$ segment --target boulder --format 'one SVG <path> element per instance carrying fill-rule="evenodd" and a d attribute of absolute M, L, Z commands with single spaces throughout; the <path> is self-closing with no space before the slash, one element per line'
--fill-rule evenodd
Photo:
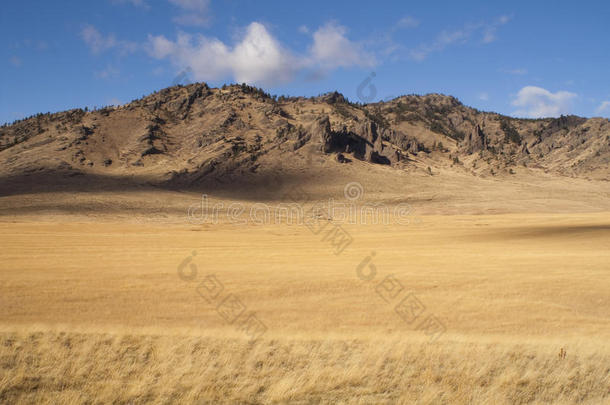
<path fill-rule="evenodd" d="M 341 153 L 339 153 L 336 158 L 337 162 L 342 163 L 349 163 L 351 160 L 347 158 Z"/>

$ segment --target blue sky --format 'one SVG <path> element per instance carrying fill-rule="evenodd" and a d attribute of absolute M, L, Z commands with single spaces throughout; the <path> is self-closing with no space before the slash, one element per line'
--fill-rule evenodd
<path fill-rule="evenodd" d="M 571 113 L 586 116 L 610 116 L 610 4 L 603 1 L 557 2 L 528 1 L 496 2 L 484 1 L 441 2 L 381 1 L 284 1 L 190 0 L 6 1 L 2 4 L 0 14 L 0 122 L 8 122 L 39 112 L 125 103 L 180 81 L 205 81 L 213 87 L 228 82 L 248 82 L 276 94 L 312 96 L 337 89 L 353 101 L 375 101 L 404 94 L 437 92 L 452 95 L 474 108 L 517 116 L 540 117 Z"/>

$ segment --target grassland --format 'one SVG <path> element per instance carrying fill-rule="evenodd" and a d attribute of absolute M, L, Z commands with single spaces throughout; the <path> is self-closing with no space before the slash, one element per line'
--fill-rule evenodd
<path fill-rule="evenodd" d="M 0 403 L 392 403 L 597 404 L 610 402 L 610 248 L 610 213 L 521 214 L 457 216 L 425 215 L 407 225 L 343 225 L 354 241 L 338 256 L 329 243 L 305 226 L 282 224 L 189 224 L 182 221 L 98 221 L 50 215 L 0 221 L 0 308 Z M 265 332 L 255 340 L 235 322 L 230 324 L 198 288 L 211 275 L 223 285 L 222 296 L 232 295 L 264 324 Z M 396 305 L 410 294 L 421 304 L 416 321 L 396 313 Z M 418 325 L 430 315 L 442 323 L 444 333 L 432 334 Z M 179 275 L 178 266 L 190 257 L 198 272 L 191 279 L 189 266 Z M 389 286 L 400 287 L 390 294 Z"/>

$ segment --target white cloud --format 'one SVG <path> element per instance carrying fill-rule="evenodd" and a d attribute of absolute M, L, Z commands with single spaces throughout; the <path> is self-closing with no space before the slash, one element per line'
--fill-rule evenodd
<path fill-rule="evenodd" d="M 122 40 L 117 40 L 113 34 L 104 37 L 93 25 L 87 25 L 81 32 L 81 37 L 89 47 L 93 53 L 99 53 L 114 48 L 118 49 L 122 53 L 129 53 L 135 51 L 138 46 L 136 43 Z"/>
<path fill-rule="evenodd" d="M 217 80 L 231 78 L 238 82 L 243 82 L 251 84 L 270 85 L 290 81 L 297 72 L 309 69 L 314 70 L 328 70 L 340 67 L 359 66 L 369 66 L 373 58 L 364 52 L 359 45 L 347 39 L 345 28 L 334 24 L 328 24 L 314 32 L 312 44 L 307 55 L 299 56 L 284 47 L 261 23 L 253 22 L 247 28 L 244 35 L 233 46 L 226 44 L 218 39 L 200 35 L 194 36 L 181 32 L 175 41 L 170 40 L 163 36 L 149 36 L 149 53 L 157 59 L 168 59 L 180 69 L 190 67 L 194 79 L 200 81 Z"/>
<path fill-rule="evenodd" d="M 475 24 L 466 24 L 460 29 L 449 31 L 445 30 L 440 32 L 437 36 L 435 40 L 429 43 L 422 44 L 418 47 L 410 52 L 410 57 L 415 60 L 420 62 L 426 59 L 432 53 L 439 52 L 452 45 L 460 44 L 464 44 L 472 40 L 475 35 L 480 36 L 482 44 L 488 44 L 496 40 L 496 33 L 498 28 L 510 21 L 510 16 L 502 16 L 491 22 L 486 22 Z"/>
<path fill-rule="evenodd" d="M 300 27 L 299 25 L 298 31 L 303 34 L 308 34 L 310 32 L 308 27 L 305 25 L 301 25 Z"/>
<path fill-rule="evenodd" d="M 155 36 L 149 36 L 149 41 L 152 46 L 150 52 L 155 58 L 160 59 L 166 58 L 176 52 L 181 45 L 183 49 L 188 47 L 191 40 L 191 37 L 184 34 L 180 34 L 176 43 L 169 40 L 162 35 L 154 37 Z"/>
<path fill-rule="evenodd" d="M 478 98 L 483 101 L 487 101 L 489 100 L 489 96 L 488 93 L 484 92 L 480 92 L 482 93 L 479 93 Z"/>
<path fill-rule="evenodd" d="M 610 113 L 610 101 L 603 101 L 600 105 L 596 110 L 596 113 L 599 114 Z"/>
<path fill-rule="evenodd" d="M 314 62 L 327 69 L 331 69 L 339 67 L 358 66 L 366 67 L 375 65 L 375 60 L 374 56 L 365 52 L 360 44 L 350 41 L 346 36 L 347 28 L 333 23 L 329 23 L 318 29 L 313 35 L 313 43 L 310 49 L 310 53 Z"/>
<path fill-rule="evenodd" d="M 406 16 L 402 18 L 396 23 L 396 28 L 414 28 L 419 26 L 420 22 L 416 19 L 410 16 Z"/>
<path fill-rule="evenodd" d="M 283 49 L 262 24 L 254 22 L 249 25 L 243 38 L 232 48 L 215 38 L 208 38 L 200 35 L 196 37 L 183 33 L 179 34 L 176 41 L 171 41 L 163 36 L 149 37 L 152 46 L 151 53 L 155 58 L 162 59 L 169 58 L 179 67 L 189 66 L 192 70 L 194 78 L 202 81 L 224 79 L 231 76 L 238 82 L 269 84 L 269 83 L 286 81 L 291 77 L 295 64 L 289 52 Z"/>
<path fill-rule="evenodd" d="M 173 18 L 174 22 L 181 25 L 196 26 L 205 26 L 209 24 L 210 17 L 208 8 L 209 6 L 210 0 L 169 0 L 169 2 L 182 9 L 183 13 Z"/>
<path fill-rule="evenodd" d="M 520 109 L 515 111 L 514 115 L 533 118 L 554 117 L 564 114 L 568 114 L 571 110 L 572 100 L 578 96 L 573 93 L 565 91 L 560 91 L 553 93 L 543 88 L 532 86 L 526 86 L 519 91 L 516 97 L 512 102 L 512 105 Z"/>
<path fill-rule="evenodd" d="M 94 53 L 98 53 L 105 50 L 112 48 L 116 45 L 116 39 L 112 36 L 107 37 L 103 37 L 101 33 L 94 27 L 88 24 L 81 32 L 81 37 Z"/>
<path fill-rule="evenodd" d="M 276 80 L 282 82 L 289 80 L 295 67 L 296 63 L 289 51 L 283 49 L 279 42 L 270 34 L 262 24 L 258 23 L 253 23 L 248 27 L 246 35 L 241 42 L 236 45 L 230 54 L 230 61 L 235 77 L 238 82 L 247 82 L 251 83 L 260 82 L 262 83 Z"/>

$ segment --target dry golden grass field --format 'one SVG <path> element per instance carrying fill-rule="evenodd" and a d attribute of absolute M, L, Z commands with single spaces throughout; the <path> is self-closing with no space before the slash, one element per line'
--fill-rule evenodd
<path fill-rule="evenodd" d="M 342 224 L 342 229 L 354 240 L 340 252 L 327 235 L 336 223 L 329 220 L 322 232 L 300 224 L 274 223 L 260 224 L 190 223 L 180 216 L 151 220 L 54 214 L 5 216 L 0 223 L 0 403 L 115 403 L 119 404 L 176 403 L 541 404 L 610 404 L 610 213 L 523 213 L 488 215 L 414 215 L 408 224 Z"/>

